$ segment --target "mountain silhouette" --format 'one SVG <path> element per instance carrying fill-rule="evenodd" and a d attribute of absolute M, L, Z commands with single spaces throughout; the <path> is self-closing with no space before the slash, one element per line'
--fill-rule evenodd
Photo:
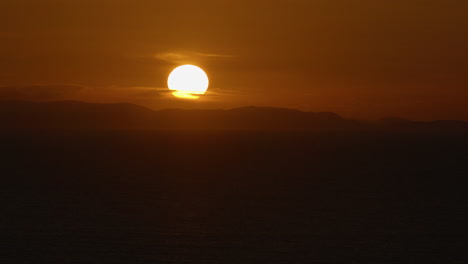
<path fill-rule="evenodd" d="M 216 109 L 193 109 L 189 110 L 179 109 L 152 110 L 138 105 L 123 103 L 105 104 L 70 101 L 40 102 L 14 101 L 5 101 L 0 103 L 0 128 L 5 129 L 154 129 L 218 129 L 293 130 L 342 129 L 442 129 L 468 130 L 468 122 L 443 120 L 430 122 L 415 122 L 403 119 L 393 118 L 383 119 L 373 123 L 369 123 L 346 119 L 334 113 L 328 112 L 304 112 L 293 109 L 266 107 L 256 107 L 252 106 L 236 108 L 228 110 Z"/>

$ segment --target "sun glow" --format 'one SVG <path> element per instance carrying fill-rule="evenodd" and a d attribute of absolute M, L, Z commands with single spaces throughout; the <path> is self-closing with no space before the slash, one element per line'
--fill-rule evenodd
<path fill-rule="evenodd" d="M 208 77 L 204 71 L 200 68 L 196 66 L 192 65 L 183 65 L 174 69 L 170 74 L 168 78 L 168 86 L 174 96 L 178 98 L 191 99 L 197 99 L 203 94 L 207 91 L 209 83 Z"/>

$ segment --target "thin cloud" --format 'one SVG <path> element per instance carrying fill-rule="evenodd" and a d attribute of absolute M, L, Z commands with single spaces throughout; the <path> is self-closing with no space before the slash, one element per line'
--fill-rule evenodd
<path fill-rule="evenodd" d="M 178 53 L 166 52 L 168 53 L 160 53 L 155 55 L 155 57 L 156 59 L 168 62 L 175 62 L 175 63 L 189 59 L 188 58 L 188 56 Z"/>
<path fill-rule="evenodd" d="M 232 58 L 235 56 L 225 54 L 221 54 L 207 53 L 194 53 L 195 55 L 205 57 L 213 57 L 228 58 Z"/>
<path fill-rule="evenodd" d="M 218 88 L 211 88 L 207 90 L 206 95 L 211 96 L 222 96 L 239 95 L 240 93 L 241 92 L 234 90 L 222 89 Z"/>
<path fill-rule="evenodd" d="M 171 92 L 168 88 L 160 87 L 130 87 L 126 90 L 131 91 L 131 95 L 135 96 L 136 97 L 146 98 L 157 97 L 164 97 L 166 93 L 167 94 Z"/>
<path fill-rule="evenodd" d="M 186 63 L 190 63 L 194 61 L 202 61 L 206 59 L 227 58 L 234 58 L 234 56 L 226 54 L 207 53 L 191 52 L 164 52 L 162 53 L 157 53 L 154 57 L 158 60 L 165 61 L 171 63 L 177 63 L 181 64 Z"/>

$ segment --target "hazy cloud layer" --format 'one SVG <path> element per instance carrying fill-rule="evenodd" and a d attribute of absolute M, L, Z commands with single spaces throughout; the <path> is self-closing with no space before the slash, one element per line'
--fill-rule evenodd
<path fill-rule="evenodd" d="M 0 87 L 0 99 L 3 100 L 60 100 L 73 98 L 76 94 L 84 89 L 84 87 L 76 85 L 30 85 L 28 86 L 6 86 Z"/>

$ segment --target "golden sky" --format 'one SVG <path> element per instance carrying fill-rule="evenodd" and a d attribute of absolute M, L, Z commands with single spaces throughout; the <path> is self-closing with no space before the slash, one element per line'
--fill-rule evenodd
<path fill-rule="evenodd" d="M 1 0 L 0 5 L 0 99 L 51 100 L 69 99 L 96 102 L 131 102 L 154 108 L 228 108 L 251 105 L 295 108 L 308 111 L 332 111 L 347 117 L 373 119 L 388 116 L 400 116 L 419 120 L 436 119 L 468 119 L 468 2 L 460 0 L 399 0 L 387 1 L 365 0 L 290 0 L 286 1 L 262 0 L 139 1 L 132 0 Z M 177 66 L 188 63 L 204 68 L 210 78 L 209 93 L 195 101 L 175 100 L 166 88 L 167 75 Z"/>

